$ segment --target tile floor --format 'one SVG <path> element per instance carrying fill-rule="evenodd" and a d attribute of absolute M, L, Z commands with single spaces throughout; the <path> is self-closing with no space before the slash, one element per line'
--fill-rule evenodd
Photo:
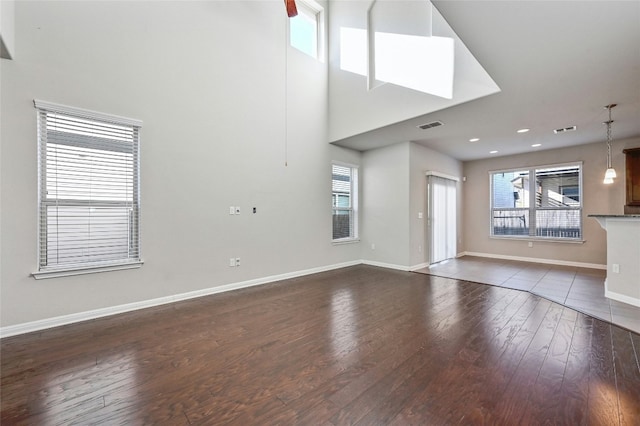
<path fill-rule="evenodd" d="M 460 258 L 452 259 L 415 271 L 415 272 L 488 284 L 527 291 L 592 316 L 615 324 L 640 334 L 640 307 L 618 302 L 604 297 L 604 280 L 607 272 L 603 270 L 514 261 L 465 256 Z"/>

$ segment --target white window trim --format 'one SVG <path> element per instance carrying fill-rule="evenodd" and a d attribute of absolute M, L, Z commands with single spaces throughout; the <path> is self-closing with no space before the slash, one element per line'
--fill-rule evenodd
<path fill-rule="evenodd" d="M 489 238 L 494 239 L 514 241 L 532 241 L 556 243 L 561 243 L 582 244 L 586 242 L 584 238 L 584 226 L 583 181 L 583 161 L 578 161 L 574 162 L 570 162 L 542 165 L 526 166 L 488 171 L 490 193 L 489 194 Z M 568 238 L 546 237 L 531 235 L 516 235 L 512 236 L 500 235 L 493 235 L 493 223 L 492 219 L 493 215 L 493 174 L 527 170 L 531 172 L 532 170 L 556 167 L 570 167 L 573 166 L 580 166 L 579 181 L 579 186 L 580 208 L 575 210 L 580 210 L 580 238 Z M 534 202 L 532 207 L 527 208 L 530 211 L 536 211 Z M 532 197 L 536 195 L 531 194 Z"/>
<path fill-rule="evenodd" d="M 34 100 L 34 106 L 38 109 L 44 109 L 60 113 L 75 115 L 90 119 L 106 121 L 113 123 L 138 127 L 142 127 L 143 122 L 140 120 L 89 110 L 65 105 L 48 102 L 40 100 Z"/>
<path fill-rule="evenodd" d="M 336 239 L 332 239 L 332 245 L 339 245 L 360 242 L 359 229 L 359 193 L 360 165 L 337 161 L 332 161 L 331 166 L 331 174 L 334 165 L 351 168 L 356 170 L 356 182 L 351 181 L 351 195 L 352 205 L 351 210 L 353 213 L 353 218 L 354 222 L 353 227 L 354 235 L 351 237 Z M 334 208 L 332 206 L 331 211 L 333 212 Z M 333 175 L 331 175 L 331 180 L 333 180 Z"/>
<path fill-rule="evenodd" d="M 460 181 L 460 178 L 456 176 L 450 175 L 436 171 L 426 171 L 425 174 L 427 176 L 434 176 L 443 178 L 458 182 Z"/>
<path fill-rule="evenodd" d="M 98 262 L 87 265 L 69 265 L 61 267 L 52 267 L 35 271 L 30 274 L 36 280 L 49 278 L 53 278 L 95 273 L 139 268 L 145 263 L 140 256 L 138 259 L 125 259 L 98 263 Z M 82 118 L 141 128 L 143 123 L 142 120 L 134 119 L 55 103 L 34 99 L 34 105 L 38 114 L 42 110 L 81 117 Z M 40 231 L 38 231 L 36 245 L 38 252 L 36 259 L 36 263 L 39 268 L 40 262 L 40 248 L 41 240 Z M 40 218 L 41 196 L 40 192 L 42 188 L 38 183 L 37 222 L 39 224 Z M 138 236 L 139 253 L 141 253 L 141 235 Z M 40 175 L 41 171 L 39 164 L 38 172 Z M 138 163 L 140 160 L 140 155 L 138 152 Z M 38 146 L 42 143 L 38 139 Z"/>
<path fill-rule="evenodd" d="M 323 7 L 318 3 L 312 0 L 298 0 L 297 5 L 297 9 L 299 14 L 307 13 L 306 14 L 315 16 L 316 22 L 316 55 L 315 59 L 323 63 L 326 62 L 325 23 L 325 12 Z M 290 30 L 291 32 L 290 19 L 288 19 L 287 32 L 287 36 L 288 46 L 293 47 L 291 44 L 291 37 Z M 312 56 L 300 51 L 306 55 L 313 58 Z M 295 51 L 299 49 L 294 47 Z"/>
<path fill-rule="evenodd" d="M 360 238 L 346 238 L 342 239 L 332 240 L 332 245 L 336 246 L 341 245 L 351 244 L 354 243 L 358 243 L 360 242 Z"/>
<path fill-rule="evenodd" d="M 145 261 L 142 260 L 123 263 L 125 262 L 116 262 L 112 265 L 96 265 L 77 268 L 65 268 L 45 270 L 34 272 L 30 275 L 37 280 L 42 279 L 63 277 L 87 274 L 94 273 L 115 271 L 140 268 Z"/>

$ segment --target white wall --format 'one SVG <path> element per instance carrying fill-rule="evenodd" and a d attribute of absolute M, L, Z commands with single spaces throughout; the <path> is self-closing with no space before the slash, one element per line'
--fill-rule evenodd
<path fill-rule="evenodd" d="M 0 58 L 10 59 L 14 57 L 15 51 L 15 39 L 14 20 L 15 0 L 2 0 L 0 3 Z"/>
<path fill-rule="evenodd" d="M 329 141 L 336 141 L 468 101 L 499 92 L 499 88 L 478 62 L 436 9 L 433 8 L 432 23 L 424 18 L 424 22 L 414 19 L 417 11 L 422 11 L 421 16 L 427 16 L 431 13 L 429 1 L 397 0 L 389 7 L 390 2 L 378 2 L 376 8 L 383 9 L 378 17 L 386 30 L 405 34 L 432 35 L 453 38 L 455 45 L 455 63 L 453 99 L 442 98 L 391 84 L 385 84 L 368 91 L 367 80 L 364 76 L 341 70 L 340 65 L 340 31 L 343 27 L 365 30 L 367 26 L 367 11 L 373 2 L 367 1 L 332 1 L 330 10 L 329 86 Z M 427 32 L 422 34 L 421 29 Z M 392 143 L 401 141 L 388 141 Z"/>
<path fill-rule="evenodd" d="M 285 168 L 285 29 L 288 21 L 281 2 L 230 1 L 202 2 L 35 2 L 16 2 L 15 16 L 16 44 L 20 57 L 2 63 L 1 196 L 1 327 L 141 301 L 258 278 L 360 259 L 360 244 L 333 246 L 331 242 L 331 160 L 360 164 L 360 154 L 327 144 L 327 66 L 294 49 L 288 48 L 288 164 Z M 37 172 L 35 98 L 143 120 L 141 161 L 142 187 L 142 251 L 145 265 L 139 269 L 36 281 L 28 275 L 36 270 Z M 229 257 L 242 257 L 242 267 L 228 268 Z M 242 206 L 241 216 L 229 216 L 228 206 Z M 255 205 L 258 214 L 249 213 Z"/>
<path fill-rule="evenodd" d="M 606 233 L 589 214 L 622 214 L 625 201 L 624 160 L 623 148 L 640 146 L 640 138 L 613 142 L 612 162 L 619 176 L 613 185 L 604 185 L 602 181 L 606 167 L 606 146 L 604 142 L 560 149 L 474 161 L 464 162 L 464 174 L 467 180 L 464 186 L 464 218 L 465 251 L 471 252 L 542 259 L 554 259 L 562 261 L 588 263 L 600 265 L 606 265 Z M 521 167 L 558 164 L 583 160 L 583 232 L 584 244 L 559 243 L 535 241 L 533 247 L 529 248 L 526 241 L 518 240 L 489 239 L 489 171 Z"/>
<path fill-rule="evenodd" d="M 363 203 L 364 217 L 363 222 L 362 259 L 408 269 L 427 262 L 426 240 L 426 171 L 435 171 L 462 178 L 462 163 L 448 156 L 412 142 L 406 142 L 363 152 Z M 462 242 L 462 187 L 458 187 L 458 236 Z M 418 219 L 418 212 L 424 212 L 423 219 Z"/>
<path fill-rule="evenodd" d="M 433 171 L 443 173 L 460 179 L 457 185 L 457 251 L 461 253 L 463 240 L 462 217 L 464 210 L 463 199 L 462 162 L 426 147 L 415 143 L 410 143 L 410 209 L 409 213 L 410 221 L 410 266 L 416 266 L 428 262 L 427 207 L 427 198 L 426 171 Z M 418 212 L 423 212 L 423 220 L 418 217 Z"/>
<path fill-rule="evenodd" d="M 361 200 L 364 213 L 361 229 L 362 233 L 362 256 L 365 260 L 397 266 L 409 267 L 409 235 L 410 229 L 408 212 L 410 201 L 409 168 L 410 142 L 403 143 L 368 151 L 363 153 L 362 186 L 362 195 Z M 375 243 L 375 249 L 371 248 Z"/>

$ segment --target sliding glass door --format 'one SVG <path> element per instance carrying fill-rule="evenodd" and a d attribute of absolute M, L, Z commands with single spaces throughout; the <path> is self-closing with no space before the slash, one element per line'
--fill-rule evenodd
<path fill-rule="evenodd" d="M 428 221 L 429 263 L 433 264 L 456 256 L 456 247 L 457 235 L 456 228 L 457 218 L 456 187 L 457 183 L 455 180 L 433 175 L 427 175 L 428 205 Z"/>

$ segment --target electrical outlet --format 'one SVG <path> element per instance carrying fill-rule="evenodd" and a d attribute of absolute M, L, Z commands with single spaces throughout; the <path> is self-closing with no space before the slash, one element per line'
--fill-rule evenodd
<path fill-rule="evenodd" d="M 620 265 L 618 264 L 612 264 L 612 267 L 613 273 L 620 273 Z"/>
<path fill-rule="evenodd" d="M 531 242 L 528 242 L 528 247 L 531 247 L 529 248 L 533 247 L 533 242 L 529 241 Z"/>
<path fill-rule="evenodd" d="M 235 266 L 238 267 L 239 267 L 241 263 L 241 259 L 238 257 L 239 258 L 235 258 Z"/>
<path fill-rule="evenodd" d="M 418 218 L 421 219 L 423 218 L 423 212 L 418 212 Z"/>
<path fill-rule="evenodd" d="M 236 206 L 235 209 L 235 214 L 238 215 L 241 213 L 240 207 L 238 206 Z"/>
<path fill-rule="evenodd" d="M 234 206 L 230 206 L 229 209 L 229 213 L 230 215 L 234 215 L 236 211 L 236 208 Z"/>
<path fill-rule="evenodd" d="M 371 249 L 374 250 L 375 250 L 375 243 L 372 243 L 371 245 Z"/>
<path fill-rule="evenodd" d="M 235 267 L 236 265 L 236 259 L 234 258 L 230 258 L 229 261 L 229 266 L 231 267 Z"/>

